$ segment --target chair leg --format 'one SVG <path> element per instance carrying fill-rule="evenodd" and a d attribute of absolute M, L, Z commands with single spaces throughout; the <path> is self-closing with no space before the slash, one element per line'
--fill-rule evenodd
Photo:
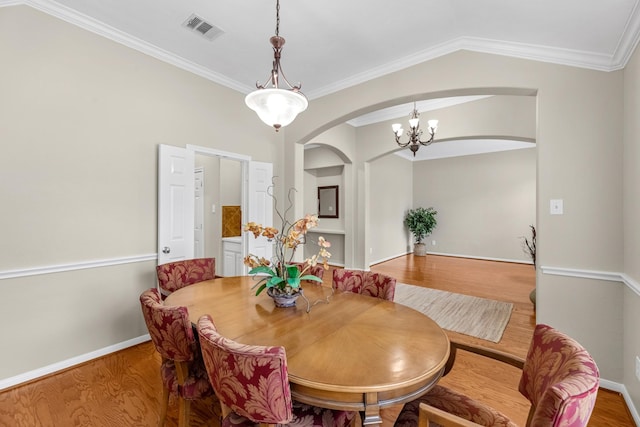
<path fill-rule="evenodd" d="M 160 415 L 159 424 L 160 427 L 163 427 L 165 423 L 168 405 L 169 399 L 169 392 L 168 388 L 164 387 L 163 388 L 163 394 L 162 398 Z"/>
<path fill-rule="evenodd" d="M 179 414 L 178 427 L 189 427 L 190 411 L 190 405 L 191 401 L 183 398 L 179 398 Z"/>

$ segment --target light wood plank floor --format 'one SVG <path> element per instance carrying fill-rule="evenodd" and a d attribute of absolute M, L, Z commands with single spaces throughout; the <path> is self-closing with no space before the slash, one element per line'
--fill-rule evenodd
<path fill-rule="evenodd" d="M 509 323 L 500 342 L 495 343 L 448 331 L 451 338 L 492 348 L 525 357 L 536 322 L 533 306 L 529 299 L 529 293 L 535 286 L 535 271 L 532 265 L 430 255 L 419 257 L 408 255 L 373 266 L 371 270 L 395 277 L 399 282 L 480 297 L 512 302 L 514 307 Z M 529 407 L 528 401 L 517 392 L 520 370 L 481 357 L 458 351 L 455 368 L 439 382 L 484 402 L 506 414 L 519 425 L 525 425 Z M 621 394 L 601 389 L 598 395 L 596 406 L 589 423 L 589 427 L 622 426 L 635 427 Z M 383 419 L 391 426 L 397 415 L 398 408 L 390 408 L 384 412 Z"/>
<path fill-rule="evenodd" d="M 159 373 L 160 358 L 150 343 L 144 343 L 68 370 L 0 393 L 0 426 L 22 427 L 49 426 L 63 427 L 72 426 L 157 426 L 161 388 Z M 373 266 L 372 270 L 396 277 L 399 282 L 423 286 L 514 303 L 514 310 L 502 340 L 496 344 L 453 333 L 449 336 L 525 356 L 535 322 L 535 314 L 527 296 L 535 285 L 534 268 L 526 265 L 437 256 L 415 257 L 408 255 Z M 479 399 L 502 411 L 524 427 L 529 403 L 516 391 L 520 373 L 515 369 L 460 352 L 454 370 L 440 382 Z M 617 426 L 635 426 L 620 395 L 616 393 L 601 390 L 589 426 L 594 427 Z M 219 426 L 212 400 L 193 405 L 191 426 Z M 401 407 L 383 409 L 384 426 L 392 426 Z M 172 398 L 166 426 L 177 427 L 177 404 Z M 325 273 L 325 285 L 331 284 L 331 270 Z"/>

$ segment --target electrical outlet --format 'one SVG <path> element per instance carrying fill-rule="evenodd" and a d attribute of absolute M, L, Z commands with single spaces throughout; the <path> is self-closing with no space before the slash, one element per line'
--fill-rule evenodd
<path fill-rule="evenodd" d="M 636 356 L 635 361 L 635 374 L 638 381 L 640 381 L 640 357 L 638 356 Z"/>
<path fill-rule="evenodd" d="M 436 240 L 432 240 L 431 244 L 433 245 L 431 246 L 436 246 Z"/>

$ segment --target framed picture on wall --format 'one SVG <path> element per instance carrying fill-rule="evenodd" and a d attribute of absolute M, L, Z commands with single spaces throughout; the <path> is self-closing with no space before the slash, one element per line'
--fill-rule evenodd
<path fill-rule="evenodd" d="M 339 186 L 336 185 L 332 186 L 322 186 L 318 187 L 318 218 L 339 218 Z"/>

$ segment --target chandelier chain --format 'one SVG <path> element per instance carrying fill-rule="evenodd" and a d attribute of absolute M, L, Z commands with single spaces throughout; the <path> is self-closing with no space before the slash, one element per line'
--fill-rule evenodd
<path fill-rule="evenodd" d="M 280 5 L 279 0 L 277 0 L 276 11 L 276 28 L 275 35 L 278 36 L 279 36 L 279 32 L 280 18 L 279 14 L 280 10 Z"/>

